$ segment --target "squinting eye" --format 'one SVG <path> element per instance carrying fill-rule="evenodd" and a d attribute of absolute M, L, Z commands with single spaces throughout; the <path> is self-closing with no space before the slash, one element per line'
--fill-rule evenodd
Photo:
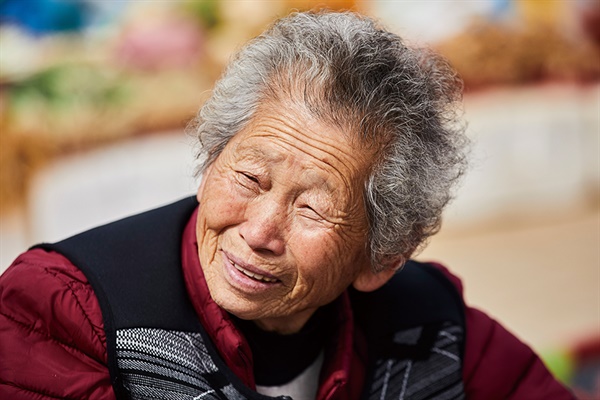
<path fill-rule="evenodd" d="M 259 180 L 255 177 L 246 173 L 242 173 L 243 176 L 248 180 L 253 182 L 257 184 L 259 183 Z"/>
<path fill-rule="evenodd" d="M 245 189 L 254 193 L 260 190 L 260 179 L 255 176 L 251 174 L 241 171 L 237 171 L 236 180 L 239 185 Z"/>
<path fill-rule="evenodd" d="M 320 220 L 324 218 L 316 211 L 311 207 L 307 205 L 305 205 L 302 207 L 305 216 L 312 219 L 316 219 Z"/>

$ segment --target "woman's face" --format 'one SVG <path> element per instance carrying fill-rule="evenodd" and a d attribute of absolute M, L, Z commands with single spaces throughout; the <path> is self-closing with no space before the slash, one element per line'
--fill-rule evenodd
<path fill-rule="evenodd" d="M 260 112 L 248 126 L 234 137 L 204 175 L 197 197 L 200 203 L 197 225 L 197 234 L 200 260 L 212 298 L 224 309 L 243 319 L 253 320 L 264 329 L 285 333 L 297 332 L 317 308 L 334 300 L 362 274 L 371 274 L 371 267 L 366 249 L 367 225 L 362 193 L 372 153 L 352 143 L 339 129 L 321 123 L 296 110 L 271 107 Z"/>

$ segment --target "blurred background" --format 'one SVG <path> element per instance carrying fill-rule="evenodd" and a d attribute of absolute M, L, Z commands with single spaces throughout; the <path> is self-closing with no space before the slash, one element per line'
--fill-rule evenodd
<path fill-rule="evenodd" d="M 444 226 L 417 258 L 442 262 L 464 280 L 467 302 L 491 313 L 540 353 L 559 378 L 579 391 L 582 398 L 599 396 L 600 353 L 600 0 L 369 1 L 365 0 L 314 1 L 308 0 L 233 1 L 223 0 L 165 1 L 0 0 L 0 272 L 22 251 L 39 241 L 55 241 L 96 225 L 195 193 L 194 141 L 183 131 L 206 97 L 232 53 L 272 21 L 294 9 L 321 7 L 359 10 L 377 18 L 412 44 L 433 47 L 449 59 L 465 80 L 464 115 L 473 144 L 471 170 L 446 213 Z"/>

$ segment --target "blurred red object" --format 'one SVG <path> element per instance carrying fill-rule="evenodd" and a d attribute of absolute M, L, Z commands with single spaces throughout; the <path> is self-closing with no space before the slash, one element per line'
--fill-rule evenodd
<path fill-rule="evenodd" d="M 201 57 L 203 46 L 203 33 L 199 26 L 192 21 L 184 18 L 171 17 L 163 19 L 137 20 L 125 28 L 117 45 L 116 54 L 118 61 L 126 66 L 144 70 L 155 70 L 184 67 L 196 64 Z"/>
<path fill-rule="evenodd" d="M 572 353 L 574 361 L 574 371 L 570 386 L 579 400 L 585 400 L 600 399 L 600 335 L 594 337 L 581 341 L 578 345 L 573 348 Z"/>
<path fill-rule="evenodd" d="M 586 2 L 582 2 L 580 14 L 580 19 L 583 30 L 588 37 L 592 40 L 598 45 L 600 45 L 600 0 L 596 0 L 594 1 Z"/>

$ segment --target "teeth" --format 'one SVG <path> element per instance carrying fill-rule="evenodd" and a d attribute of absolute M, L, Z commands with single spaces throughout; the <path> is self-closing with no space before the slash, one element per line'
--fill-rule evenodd
<path fill-rule="evenodd" d="M 260 281 L 271 283 L 276 281 L 276 279 L 266 277 L 259 274 L 253 273 L 243 268 L 236 264 L 236 263 L 232 262 L 232 263 L 237 270 L 241 272 L 247 276 Z"/>

